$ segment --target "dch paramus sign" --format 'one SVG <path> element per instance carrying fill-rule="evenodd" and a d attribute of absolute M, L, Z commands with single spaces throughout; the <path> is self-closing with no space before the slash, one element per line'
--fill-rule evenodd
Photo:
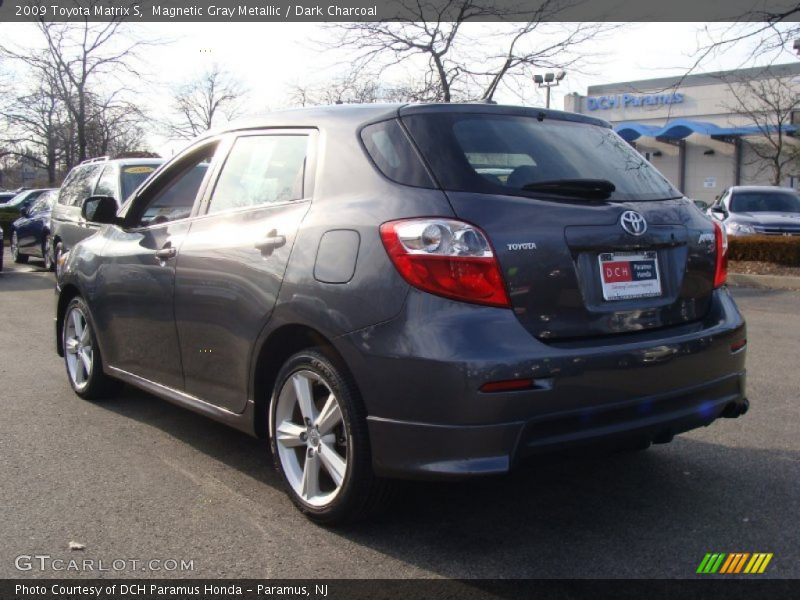
<path fill-rule="evenodd" d="M 589 111 L 620 108 L 656 106 L 660 106 L 683 103 L 685 96 L 681 93 L 661 93 L 659 94 L 623 94 L 587 97 L 587 107 Z"/>

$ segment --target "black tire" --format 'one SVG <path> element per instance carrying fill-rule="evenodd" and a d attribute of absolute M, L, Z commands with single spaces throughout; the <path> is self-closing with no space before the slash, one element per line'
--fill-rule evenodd
<path fill-rule="evenodd" d="M 100 400 L 118 395 L 122 386 L 121 382 L 108 376 L 104 371 L 102 358 L 95 334 L 88 307 L 80 296 L 76 296 L 68 304 L 64 314 L 64 322 L 62 326 L 61 334 L 64 351 L 64 361 L 69 382 L 77 395 L 87 400 Z M 77 383 L 70 370 L 68 340 L 69 321 L 74 310 L 80 311 L 89 327 L 88 337 L 91 341 L 92 357 L 92 367 L 82 385 Z"/>
<path fill-rule="evenodd" d="M 42 244 L 42 255 L 45 269 L 49 271 L 54 271 L 54 262 L 52 250 L 52 236 L 48 233 L 45 238 Z"/>
<path fill-rule="evenodd" d="M 321 348 L 311 348 L 295 354 L 286 361 L 277 376 L 269 407 L 270 443 L 275 467 L 281 476 L 286 492 L 301 512 L 314 522 L 329 525 L 339 525 L 363 519 L 375 514 L 387 506 L 392 494 L 393 482 L 375 476 L 372 468 L 370 447 L 365 412 L 357 389 L 347 371 L 330 358 Z M 324 506 L 314 506 L 305 501 L 294 489 L 288 477 L 278 451 L 276 413 L 279 395 L 285 384 L 291 385 L 290 378 L 301 372 L 309 371 L 319 377 L 335 396 L 341 412 L 341 427 L 346 428 L 346 440 L 341 445 L 346 448 L 346 471 L 340 487 L 334 498 Z M 300 448 L 299 452 L 304 453 L 306 449 Z"/>
<path fill-rule="evenodd" d="M 20 254 L 19 252 L 17 236 L 16 231 L 12 232 L 11 245 L 11 252 L 12 258 L 16 264 L 26 264 L 28 261 L 28 255 Z"/>

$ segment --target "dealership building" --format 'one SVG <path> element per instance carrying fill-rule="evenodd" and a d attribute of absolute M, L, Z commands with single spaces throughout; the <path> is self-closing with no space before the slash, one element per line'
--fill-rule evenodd
<path fill-rule="evenodd" d="M 576 93 L 565 96 L 565 110 L 598 117 L 610 122 L 618 133 L 650 161 L 679 189 L 690 198 L 710 202 L 724 189 L 732 185 L 770 185 L 773 174 L 763 159 L 757 155 L 752 146 L 766 143 L 765 127 L 773 135 L 777 135 L 777 126 L 769 127 L 778 120 L 773 117 L 752 116 L 758 110 L 742 111 L 735 97 L 746 99 L 748 107 L 757 106 L 764 94 L 743 93 L 745 82 L 760 84 L 752 87 L 775 89 L 769 80 L 779 80 L 796 95 L 800 95 L 800 62 L 773 66 L 768 69 L 756 68 L 590 86 L 586 97 Z M 800 168 L 792 164 L 781 184 L 800 188 Z M 793 136 L 800 131 L 795 118 L 787 121 L 780 127 L 782 135 Z"/>

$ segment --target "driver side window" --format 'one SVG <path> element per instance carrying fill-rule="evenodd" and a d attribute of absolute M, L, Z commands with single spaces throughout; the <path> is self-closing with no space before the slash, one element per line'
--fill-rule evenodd
<path fill-rule="evenodd" d="M 201 186 L 212 160 L 217 147 L 217 141 L 207 145 L 186 157 L 163 174 L 156 188 L 148 191 L 145 197 L 141 198 L 142 204 L 134 211 L 131 227 L 146 227 L 171 222 L 189 217 Z"/>

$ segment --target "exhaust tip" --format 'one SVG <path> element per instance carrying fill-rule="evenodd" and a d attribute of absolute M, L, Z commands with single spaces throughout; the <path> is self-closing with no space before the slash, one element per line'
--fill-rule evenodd
<path fill-rule="evenodd" d="M 746 398 L 739 402 L 732 402 L 727 405 L 726 406 L 721 415 L 724 418 L 737 418 L 747 413 L 749 409 L 749 400 Z"/>

